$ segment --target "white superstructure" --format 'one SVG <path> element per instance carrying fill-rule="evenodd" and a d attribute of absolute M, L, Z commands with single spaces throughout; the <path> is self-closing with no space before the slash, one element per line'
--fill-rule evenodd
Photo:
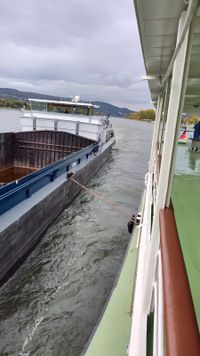
<path fill-rule="evenodd" d="M 22 131 L 41 130 L 47 130 L 64 131 L 97 141 L 106 142 L 110 130 L 110 126 L 108 118 L 101 116 L 94 115 L 94 110 L 98 107 L 90 103 L 79 102 L 75 96 L 76 100 L 68 101 L 43 100 L 41 99 L 29 99 L 29 108 L 23 110 L 23 115 L 21 118 Z"/>

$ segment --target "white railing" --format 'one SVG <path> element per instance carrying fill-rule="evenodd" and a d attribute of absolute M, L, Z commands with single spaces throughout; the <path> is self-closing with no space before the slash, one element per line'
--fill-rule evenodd
<path fill-rule="evenodd" d="M 71 113 L 69 114 L 57 112 L 42 111 L 32 110 L 22 110 L 23 112 L 23 116 L 21 117 L 27 118 L 31 118 L 36 117 L 51 120 L 60 119 L 58 120 L 71 121 L 84 121 L 82 122 L 98 125 L 98 124 L 102 125 L 103 121 L 104 119 L 105 121 L 105 117 L 92 115 L 74 114 Z"/>
<path fill-rule="evenodd" d="M 48 117 L 41 117 L 41 115 L 37 116 L 32 116 L 22 116 L 21 121 L 22 131 L 37 130 L 48 130 L 63 131 L 82 136 L 90 139 L 97 140 L 103 135 L 103 129 L 105 128 L 100 121 L 96 120 L 96 122 L 82 121 L 78 121 L 79 117 L 77 115 L 72 121 L 71 119 L 65 120 L 61 114 L 61 118 L 58 116 L 52 117 L 46 118 Z"/>
<path fill-rule="evenodd" d="M 157 257 L 157 267 L 152 287 L 151 304 L 151 310 L 146 310 L 146 302 L 144 296 L 146 292 L 145 288 L 147 287 L 144 283 L 148 274 L 150 252 L 152 247 L 151 233 L 152 213 L 152 206 L 155 202 L 156 196 L 155 198 L 157 187 L 152 174 L 148 173 L 147 177 L 145 198 L 143 220 L 141 224 L 140 244 L 139 245 L 138 260 L 136 281 L 135 288 L 135 294 L 133 304 L 133 312 L 131 333 L 129 349 L 129 356 L 145 356 L 147 351 L 146 346 L 147 318 L 150 311 L 154 310 L 154 331 L 153 354 L 155 356 L 164 356 L 163 329 L 163 300 L 162 277 L 162 271 L 160 250 L 158 250 Z"/>
<path fill-rule="evenodd" d="M 147 316 L 144 310 L 144 306 L 142 302 L 143 298 L 144 288 L 143 282 L 146 271 L 145 265 L 147 250 L 148 242 L 150 241 L 151 223 L 151 215 L 152 193 L 152 174 L 148 173 L 146 185 L 145 201 L 144 206 L 143 220 L 141 223 L 141 229 L 139 249 L 138 256 L 137 275 L 136 277 L 135 292 L 133 308 L 132 326 L 131 331 L 131 335 L 129 347 L 129 356 L 141 356 L 146 355 L 146 340 L 146 336 Z"/>
<path fill-rule="evenodd" d="M 154 313 L 154 321 L 153 340 L 153 356 L 164 356 L 164 323 L 163 302 L 163 291 L 162 276 L 162 272 L 161 253 L 159 249 L 157 257 L 157 268 L 155 276 L 154 289 L 153 296 L 154 294 L 154 307 L 153 305 Z"/>

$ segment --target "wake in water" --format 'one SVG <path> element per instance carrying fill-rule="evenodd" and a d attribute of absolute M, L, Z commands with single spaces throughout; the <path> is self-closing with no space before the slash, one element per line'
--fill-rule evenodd
<path fill-rule="evenodd" d="M 28 348 L 29 344 L 32 340 L 38 329 L 38 328 L 44 319 L 48 312 L 48 307 L 51 303 L 55 299 L 58 292 L 68 286 L 68 283 L 62 283 L 64 284 L 58 283 L 57 288 L 48 295 L 46 295 L 43 301 L 42 301 L 38 311 L 38 315 L 35 320 L 32 326 L 28 326 L 27 328 L 28 330 L 27 335 L 22 346 L 21 353 L 20 351 L 19 355 L 24 356 L 29 356 L 30 354 L 30 352 L 25 350 Z"/>

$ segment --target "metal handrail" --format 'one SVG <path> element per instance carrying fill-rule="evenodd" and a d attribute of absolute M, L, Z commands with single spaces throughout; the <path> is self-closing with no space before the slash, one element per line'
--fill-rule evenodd
<path fill-rule="evenodd" d="M 26 119 L 31 119 L 35 118 L 39 120 L 41 119 L 42 120 L 47 119 L 52 121 L 56 120 L 64 122 L 75 122 L 80 120 L 80 118 L 85 117 L 83 118 L 88 120 L 85 122 L 80 122 L 82 123 L 100 126 L 102 126 L 103 116 L 99 116 L 91 115 L 87 116 L 82 114 L 78 115 L 71 113 L 70 114 L 54 112 L 45 111 L 33 110 L 32 111 L 28 110 L 24 110 L 23 113 L 25 113 L 19 118 Z M 36 116 L 39 114 L 46 114 L 50 116 L 48 117 L 44 117 Z M 33 116 L 25 116 L 24 114 L 29 114 L 29 113 Z M 93 122 L 90 120 L 97 121 L 97 123 Z M 72 119 L 74 118 L 78 118 L 76 120 Z M 55 116 L 55 115 L 57 115 L 56 119 Z M 50 117 L 53 116 L 54 114 L 54 117 Z M 67 117 L 67 121 L 66 119 Z"/>
<path fill-rule="evenodd" d="M 98 150 L 98 143 L 94 143 L 89 146 L 85 148 L 80 151 L 73 153 L 43 168 L 38 171 L 28 175 L 14 182 L 8 184 L 0 189 L 0 214 L 2 214 L 20 202 L 31 196 L 35 192 L 51 181 L 55 179 L 65 171 L 69 170 L 75 162 L 80 163 L 81 160 L 88 157 L 89 155 Z"/>
<path fill-rule="evenodd" d="M 160 209 L 160 225 L 161 247 L 163 278 L 164 304 L 166 338 L 166 356 L 187 356 L 189 355 L 196 356 L 200 355 L 200 341 L 197 321 L 186 269 L 180 243 L 174 214 L 172 208 Z"/>

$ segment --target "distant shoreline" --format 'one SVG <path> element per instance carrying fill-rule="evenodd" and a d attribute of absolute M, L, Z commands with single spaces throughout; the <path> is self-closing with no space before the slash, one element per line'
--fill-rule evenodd
<path fill-rule="evenodd" d="M 10 107 L 4 106 L 0 106 L 0 111 L 1 109 L 4 110 L 2 109 L 13 110 L 19 110 L 23 107 Z"/>
<path fill-rule="evenodd" d="M 0 98 L 0 108 L 9 109 L 21 109 L 24 105 L 25 104 L 24 101 L 18 99 L 6 98 Z"/>

